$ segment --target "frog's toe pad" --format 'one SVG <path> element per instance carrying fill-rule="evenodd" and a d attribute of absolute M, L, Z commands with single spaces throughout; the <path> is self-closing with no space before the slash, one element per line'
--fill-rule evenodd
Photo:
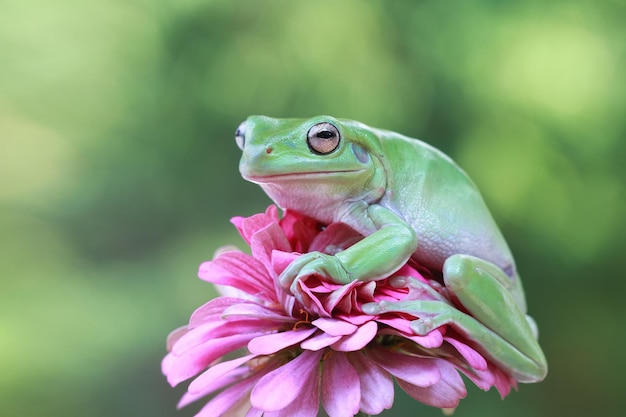
<path fill-rule="evenodd" d="M 431 331 L 436 327 L 434 322 L 430 319 L 418 319 L 420 320 L 415 320 L 410 323 L 411 330 L 416 334 L 421 336 L 425 335 Z"/>
<path fill-rule="evenodd" d="M 384 311 L 384 307 L 381 303 L 377 303 L 371 302 L 373 303 L 369 303 L 362 305 L 362 309 L 363 313 L 370 315 L 376 315 L 381 313 Z"/>

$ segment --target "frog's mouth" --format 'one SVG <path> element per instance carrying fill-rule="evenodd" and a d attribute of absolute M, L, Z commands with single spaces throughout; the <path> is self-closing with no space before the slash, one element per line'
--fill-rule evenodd
<path fill-rule="evenodd" d="M 298 172 L 274 174 L 256 175 L 253 174 L 249 175 L 243 174 L 244 178 L 252 182 L 259 183 L 268 183 L 285 180 L 295 180 L 332 177 L 338 175 L 343 175 L 351 173 L 356 173 L 365 171 L 365 169 L 355 169 L 351 170 L 343 170 L 321 171 Z"/>

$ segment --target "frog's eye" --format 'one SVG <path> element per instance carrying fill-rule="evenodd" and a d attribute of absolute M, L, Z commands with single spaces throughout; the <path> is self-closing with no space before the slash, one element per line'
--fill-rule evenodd
<path fill-rule="evenodd" d="M 235 140 L 238 147 L 242 150 L 243 150 L 245 143 L 245 139 L 246 123 L 244 120 L 239 126 L 236 131 L 235 136 Z"/>
<path fill-rule="evenodd" d="M 328 154 L 337 149 L 340 141 L 340 135 L 338 129 L 332 124 L 323 122 L 315 125 L 310 128 L 307 135 L 307 143 L 310 149 L 315 153 L 323 155 Z"/>

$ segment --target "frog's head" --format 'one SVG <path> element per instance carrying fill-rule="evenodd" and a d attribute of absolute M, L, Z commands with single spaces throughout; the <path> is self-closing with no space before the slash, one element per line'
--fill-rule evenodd
<path fill-rule="evenodd" d="M 240 164 L 240 172 L 246 180 L 259 184 L 280 207 L 292 209 L 324 221 L 336 220 L 336 214 L 346 202 L 364 200 L 369 203 L 380 199 L 386 189 L 386 178 L 381 160 L 380 141 L 373 130 L 360 123 L 326 116 L 319 116 L 308 119 L 276 119 L 263 116 L 251 116 L 238 127 L 235 140 L 243 152 Z"/>

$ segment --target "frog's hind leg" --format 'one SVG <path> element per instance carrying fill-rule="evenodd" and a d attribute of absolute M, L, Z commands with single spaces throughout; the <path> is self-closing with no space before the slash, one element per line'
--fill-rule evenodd
<path fill-rule="evenodd" d="M 462 306 L 454 305 L 444 298 L 435 296 L 430 299 L 410 299 L 396 302 L 386 301 L 363 305 L 363 311 L 367 314 L 380 314 L 386 312 L 403 312 L 418 318 L 411 322 L 411 328 L 417 335 L 424 335 L 440 326 L 449 325 L 465 336 L 486 357 L 490 359 L 520 382 L 537 382 L 545 378 L 547 367 L 544 355 L 536 340 L 535 330 L 518 304 L 507 286 L 509 278 L 501 269 L 487 261 L 467 255 L 454 255 L 445 262 L 443 270 L 446 287 Z M 426 285 L 413 281 L 411 285 Z"/>
<path fill-rule="evenodd" d="M 545 358 L 537 342 L 537 328 L 534 320 L 525 314 L 525 303 L 520 303 L 512 290 L 520 288 L 519 283 L 514 281 L 495 265 L 482 259 L 466 255 L 454 255 L 446 260 L 443 268 L 445 285 L 458 299 L 461 304 L 470 312 L 471 316 L 511 345 L 524 356 L 532 360 L 538 369 L 534 370 L 531 379 L 542 379 L 545 375 Z"/>

